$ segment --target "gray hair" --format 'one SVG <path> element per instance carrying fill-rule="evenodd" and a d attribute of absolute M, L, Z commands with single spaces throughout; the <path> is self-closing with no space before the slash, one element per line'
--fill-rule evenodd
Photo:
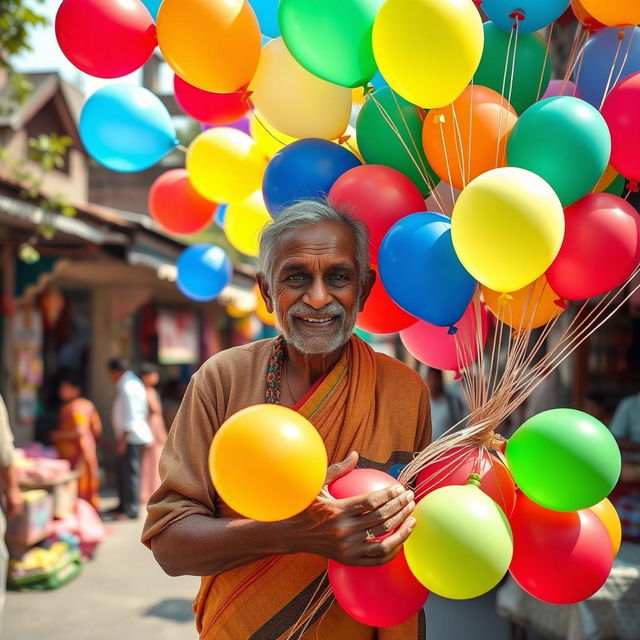
<path fill-rule="evenodd" d="M 364 222 L 349 214 L 347 210 L 333 207 L 325 199 L 320 200 L 302 200 L 284 209 L 274 221 L 266 226 L 261 234 L 257 266 L 268 282 L 272 282 L 275 253 L 281 234 L 287 230 L 316 224 L 329 223 L 339 223 L 349 228 L 353 234 L 356 245 L 356 264 L 359 276 L 359 284 L 361 288 L 366 284 L 370 268 L 369 239 L 369 232 Z"/>

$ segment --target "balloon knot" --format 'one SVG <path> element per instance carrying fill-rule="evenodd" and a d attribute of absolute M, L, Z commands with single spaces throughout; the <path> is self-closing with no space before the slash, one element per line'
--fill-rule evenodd
<path fill-rule="evenodd" d="M 519 22 L 525 19 L 526 15 L 524 9 L 517 9 L 509 14 L 509 18 L 514 20 L 513 24 L 513 28 L 517 30 Z"/>
<path fill-rule="evenodd" d="M 629 191 L 636 193 L 640 191 L 640 187 L 638 181 L 636 180 L 629 180 L 631 181 L 627 182 L 626 187 Z"/>
<path fill-rule="evenodd" d="M 448 335 L 456 335 L 458 331 L 458 328 L 453 325 L 451 325 L 448 330 Z"/>
<path fill-rule="evenodd" d="M 618 39 L 621 41 L 624 40 L 625 36 L 625 32 L 624 29 L 621 28 L 619 31 L 618 35 Z"/>
<path fill-rule="evenodd" d="M 555 305 L 564 310 L 566 310 L 568 306 L 566 300 L 560 298 L 553 301 Z"/>
<path fill-rule="evenodd" d="M 473 474 L 470 474 L 466 484 L 475 486 L 479 488 L 481 484 L 481 480 L 480 475 L 476 473 L 471 473 Z"/>
<path fill-rule="evenodd" d="M 352 135 L 343 135 L 338 138 L 338 144 L 341 145 L 350 140 L 351 136 Z"/>
<path fill-rule="evenodd" d="M 505 305 L 507 304 L 513 300 L 513 296 L 509 293 L 501 293 L 501 294 L 498 299 L 498 304 L 501 305 Z"/>
<path fill-rule="evenodd" d="M 367 85 L 363 85 L 363 94 L 365 97 L 374 92 L 375 91 L 375 87 L 371 84 L 365 84 Z"/>
<path fill-rule="evenodd" d="M 444 114 L 438 114 L 433 117 L 433 123 L 436 124 L 444 124 L 446 121 Z"/>
<path fill-rule="evenodd" d="M 461 372 L 458 370 L 456 370 L 454 374 L 454 380 L 457 381 L 461 380 L 462 378 Z"/>

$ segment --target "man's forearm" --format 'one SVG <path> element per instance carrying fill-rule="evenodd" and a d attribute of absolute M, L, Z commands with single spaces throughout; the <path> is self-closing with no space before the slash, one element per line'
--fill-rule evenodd
<path fill-rule="evenodd" d="M 216 575 L 234 568 L 262 558 L 286 552 L 280 526 L 276 523 L 267 523 L 244 519 L 213 518 L 198 514 L 193 514 L 169 526 L 166 530 L 151 539 L 151 548 L 157 561 L 166 573 L 172 576 L 187 575 L 203 576 L 208 575 Z"/>

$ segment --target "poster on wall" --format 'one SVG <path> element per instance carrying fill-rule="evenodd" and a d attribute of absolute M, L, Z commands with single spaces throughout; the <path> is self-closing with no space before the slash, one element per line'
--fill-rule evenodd
<path fill-rule="evenodd" d="M 32 308 L 24 308 L 16 311 L 13 324 L 13 339 L 15 354 L 15 365 L 17 404 L 17 418 L 20 423 L 29 425 L 34 423 L 37 413 L 38 391 L 43 381 L 43 361 L 42 356 L 43 334 L 43 319 L 40 311 Z"/>
<path fill-rule="evenodd" d="M 168 365 L 175 364 L 196 364 L 199 359 L 198 321 L 194 313 L 182 311 L 160 310 L 157 319 L 158 341 L 158 360 L 160 364 Z"/>

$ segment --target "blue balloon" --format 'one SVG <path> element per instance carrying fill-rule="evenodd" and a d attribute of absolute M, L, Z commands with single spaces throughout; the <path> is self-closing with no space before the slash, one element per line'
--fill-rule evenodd
<path fill-rule="evenodd" d="M 263 193 L 266 207 L 274 219 L 286 207 L 302 199 L 313 199 L 325 197 L 337 179 L 348 170 L 360 165 L 360 160 L 347 149 L 325 139 L 309 138 L 296 141 L 286 146 L 273 157 L 268 164 L 263 179 Z"/>
<path fill-rule="evenodd" d="M 207 302 L 216 298 L 229 283 L 232 277 L 232 267 L 231 262 L 223 249 L 217 246 L 208 244 L 198 244 L 189 247 L 182 252 L 177 261 L 177 287 L 187 297 L 198 302 Z"/>
<path fill-rule="evenodd" d="M 370 83 L 376 90 L 384 88 L 389 86 L 387 82 L 378 70 L 370 81 Z"/>
<path fill-rule="evenodd" d="M 80 136 L 87 151 L 97 162 L 112 170 L 122 172 L 134 172 L 143 170 L 157 163 L 178 144 L 175 127 L 167 110 L 158 97 L 145 88 L 129 84 L 116 83 L 103 87 L 88 98 L 82 109 L 79 126 Z"/>
<path fill-rule="evenodd" d="M 154 20 L 156 22 L 158 13 L 162 0 L 141 0 L 142 2 L 148 10 Z"/>
<path fill-rule="evenodd" d="M 278 0 L 248 0 L 257 17 L 260 27 L 261 33 L 271 38 L 275 38 L 280 36 L 280 30 L 278 20 Z"/>
<path fill-rule="evenodd" d="M 228 205 L 224 204 L 219 204 L 214 219 L 215 224 L 220 228 L 224 229 L 224 223 L 226 215 Z"/>
<path fill-rule="evenodd" d="M 640 71 L 640 27 L 631 27 L 624 30 L 624 38 L 620 42 L 619 35 L 621 30 L 617 28 L 605 28 L 592 35 L 582 49 L 581 56 L 576 65 L 573 76 L 577 86 L 580 97 L 599 110 L 608 82 L 610 91 L 614 85 L 633 73 Z M 616 63 L 612 74 L 611 68 L 615 59 Z"/>
<path fill-rule="evenodd" d="M 456 255 L 451 238 L 451 221 L 446 215 L 430 212 L 422 212 L 408 215 L 397 222 L 385 235 L 380 249 L 378 263 L 382 283 L 392 299 L 407 312 L 427 322 L 440 326 L 452 326 L 462 317 L 474 294 L 477 283 L 464 268 Z"/>
<path fill-rule="evenodd" d="M 496 24 L 501 30 L 510 32 L 513 28 L 515 18 L 514 13 L 520 11 L 523 17 L 519 22 L 518 33 L 528 33 L 536 31 L 550 24 L 562 15 L 570 5 L 571 0 L 483 0 L 481 8 L 490 20 Z"/>

